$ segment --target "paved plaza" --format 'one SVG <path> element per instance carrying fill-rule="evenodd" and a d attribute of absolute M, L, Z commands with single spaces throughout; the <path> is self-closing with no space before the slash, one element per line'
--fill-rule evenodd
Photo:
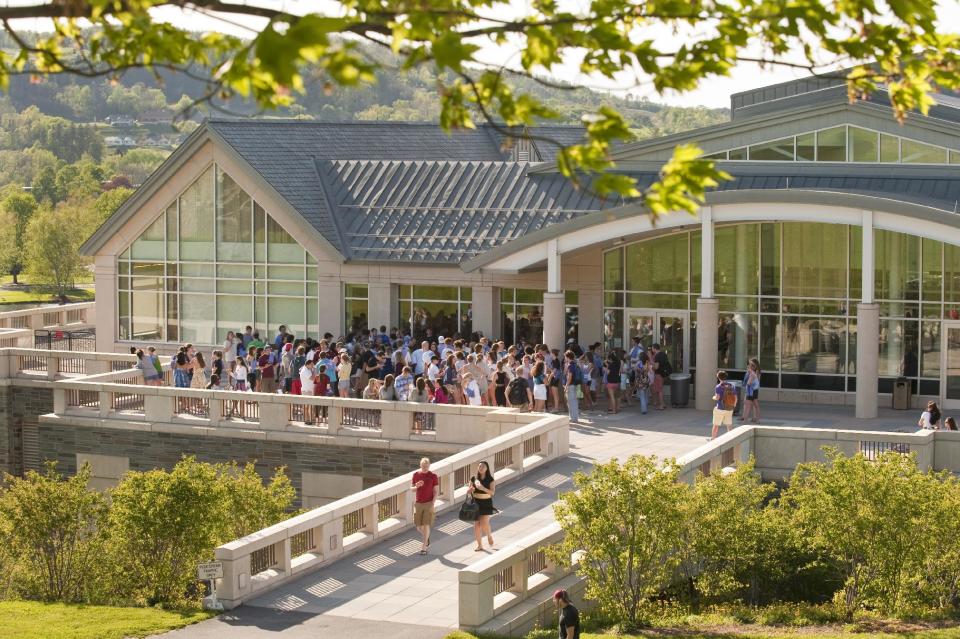
<path fill-rule="evenodd" d="M 181 638 L 280 636 L 286 638 L 333 636 L 343 639 L 381 634 L 388 626 L 391 637 L 426 639 L 439 638 L 458 626 L 458 571 L 485 556 L 488 551 L 475 552 L 472 525 L 458 521 L 454 511 L 438 518 L 432 537 L 429 556 L 420 556 L 415 530 L 386 540 L 377 546 L 310 573 L 285 586 L 269 592 L 235 610 L 208 621 L 163 636 Z M 594 462 L 641 453 L 666 457 L 679 456 L 707 443 L 710 415 L 690 408 L 655 411 L 643 416 L 635 406 L 615 416 L 593 411 L 585 413 L 583 424 L 571 426 L 571 455 L 499 487 L 494 502 L 501 512 L 491 520 L 497 548 L 502 547 L 533 532 L 552 519 L 552 505 L 558 493 L 571 489 L 571 475 L 578 470 L 588 470 Z M 880 416 L 872 420 L 855 420 L 852 407 L 770 404 L 764 405 L 762 425 L 913 432 L 916 428 L 917 411 L 880 410 Z"/>

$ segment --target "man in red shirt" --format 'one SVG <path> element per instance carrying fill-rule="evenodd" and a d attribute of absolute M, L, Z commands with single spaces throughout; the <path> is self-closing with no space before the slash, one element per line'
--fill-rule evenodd
<path fill-rule="evenodd" d="M 271 344 L 264 347 L 264 350 L 257 363 L 260 374 L 260 392 L 269 393 L 273 393 L 277 391 L 275 371 L 275 360 L 273 356 Z"/>
<path fill-rule="evenodd" d="M 430 462 L 425 456 L 420 462 L 420 470 L 413 474 L 412 483 L 412 489 L 416 495 L 414 506 L 414 522 L 417 529 L 422 535 L 422 547 L 420 551 L 420 555 L 426 555 L 430 540 L 430 528 L 433 524 L 435 519 L 435 503 L 439 490 L 439 477 L 429 470 Z"/>

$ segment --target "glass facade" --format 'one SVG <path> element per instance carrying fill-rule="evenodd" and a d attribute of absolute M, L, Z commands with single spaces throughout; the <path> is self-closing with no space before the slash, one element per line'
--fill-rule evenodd
<path fill-rule="evenodd" d="M 222 342 L 228 330 L 241 331 L 249 324 L 265 335 L 271 335 L 271 330 L 284 323 L 293 334 L 318 333 L 317 269 L 315 260 L 227 174 L 212 164 L 119 256 L 117 267 L 118 336 L 123 340 L 148 340 L 210 344 Z"/>
<path fill-rule="evenodd" d="M 856 307 L 861 295 L 861 228 L 834 224 L 789 222 L 722 225 L 715 228 L 715 294 L 719 301 L 718 366 L 735 371 L 743 371 L 750 356 L 760 360 L 766 386 L 810 390 L 854 391 L 856 375 Z M 960 247 L 895 232 L 875 230 L 875 295 L 880 308 L 880 392 L 890 392 L 894 378 L 902 375 L 914 381 L 914 391 L 934 395 L 939 393 L 941 320 L 960 318 Z M 633 309 L 695 310 L 699 287 L 700 230 L 672 234 L 612 249 L 604 253 L 604 334 L 610 346 L 622 344 L 624 315 Z M 691 326 L 695 329 L 695 318 L 691 312 Z"/>
<path fill-rule="evenodd" d="M 401 285 L 398 290 L 399 315 L 401 332 L 408 331 L 415 340 L 421 340 L 428 337 L 434 339 L 440 336 L 468 338 L 472 332 L 472 289 L 468 287 L 441 286 Z"/>
<path fill-rule="evenodd" d="M 545 291 L 541 289 L 500 288 L 501 304 L 501 330 L 500 337 L 506 344 L 513 344 L 521 341 L 535 344 L 543 342 L 543 296 Z M 574 290 L 565 291 L 565 340 L 574 339 L 579 342 L 579 307 L 578 292 Z M 560 348 L 561 345 L 549 345 L 553 348 Z"/>
<path fill-rule="evenodd" d="M 344 284 L 344 295 L 345 301 L 344 306 L 345 318 L 344 325 L 346 333 L 351 333 L 358 334 L 368 327 L 368 317 L 369 309 L 368 286 L 365 284 L 348 284 Z"/>
<path fill-rule="evenodd" d="M 850 125 L 842 125 L 757 144 L 713 153 L 703 156 L 708 159 L 738 161 L 785 161 L 932 164 L 960 164 L 960 151 Z"/>

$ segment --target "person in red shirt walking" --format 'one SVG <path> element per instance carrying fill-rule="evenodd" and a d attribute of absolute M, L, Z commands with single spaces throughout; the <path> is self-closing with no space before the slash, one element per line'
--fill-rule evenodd
<path fill-rule="evenodd" d="M 416 494 L 414 506 L 414 524 L 422 536 L 422 547 L 419 554 L 426 556 L 430 541 L 430 528 L 433 524 L 435 519 L 435 503 L 439 490 L 439 477 L 429 470 L 430 462 L 425 456 L 420 462 L 420 470 L 413 474 L 412 483 L 412 489 Z"/>

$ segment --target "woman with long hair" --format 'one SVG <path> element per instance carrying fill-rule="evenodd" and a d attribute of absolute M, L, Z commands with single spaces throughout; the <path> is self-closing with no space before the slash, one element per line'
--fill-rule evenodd
<path fill-rule="evenodd" d="M 544 412 L 548 392 L 546 384 L 545 365 L 541 359 L 534 366 L 531 373 L 533 384 L 533 397 L 534 399 L 533 412 Z"/>
<path fill-rule="evenodd" d="M 938 430 L 941 417 L 941 412 L 935 401 L 929 401 L 927 404 L 926 409 L 922 414 L 918 422 L 918 426 L 923 430 Z"/>
<path fill-rule="evenodd" d="M 745 423 L 750 421 L 751 412 L 753 415 L 753 420 L 756 424 L 760 419 L 760 412 L 758 396 L 760 387 L 760 378 L 761 372 L 759 362 L 756 358 L 751 358 L 748 364 L 748 368 L 744 377 L 743 385 L 744 389 L 745 397 L 742 419 Z"/>
<path fill-rule="evenodd" d="M 496 489 L 492 471 L 486 461 L 481 461 L 478 465 L 476 475 L 471 477 L 467 490 L 477 502 L 479 510 L 479 517 L 474 523 L 474 529 L 476 544 L 475 551 L 483 551 L 482 539 L 485 535 L 491 549 L 494 544 L 490 523 L 490 518 L 495 512 L 492 499 Z"/>
<path fill-rule="evenodd" d="M 201 353 L 197 352 L 192 364 L 193 372 L 190 387 L 197 389 L 206 389 L 208 382 L 205 370 L 205 362 Z"/>

